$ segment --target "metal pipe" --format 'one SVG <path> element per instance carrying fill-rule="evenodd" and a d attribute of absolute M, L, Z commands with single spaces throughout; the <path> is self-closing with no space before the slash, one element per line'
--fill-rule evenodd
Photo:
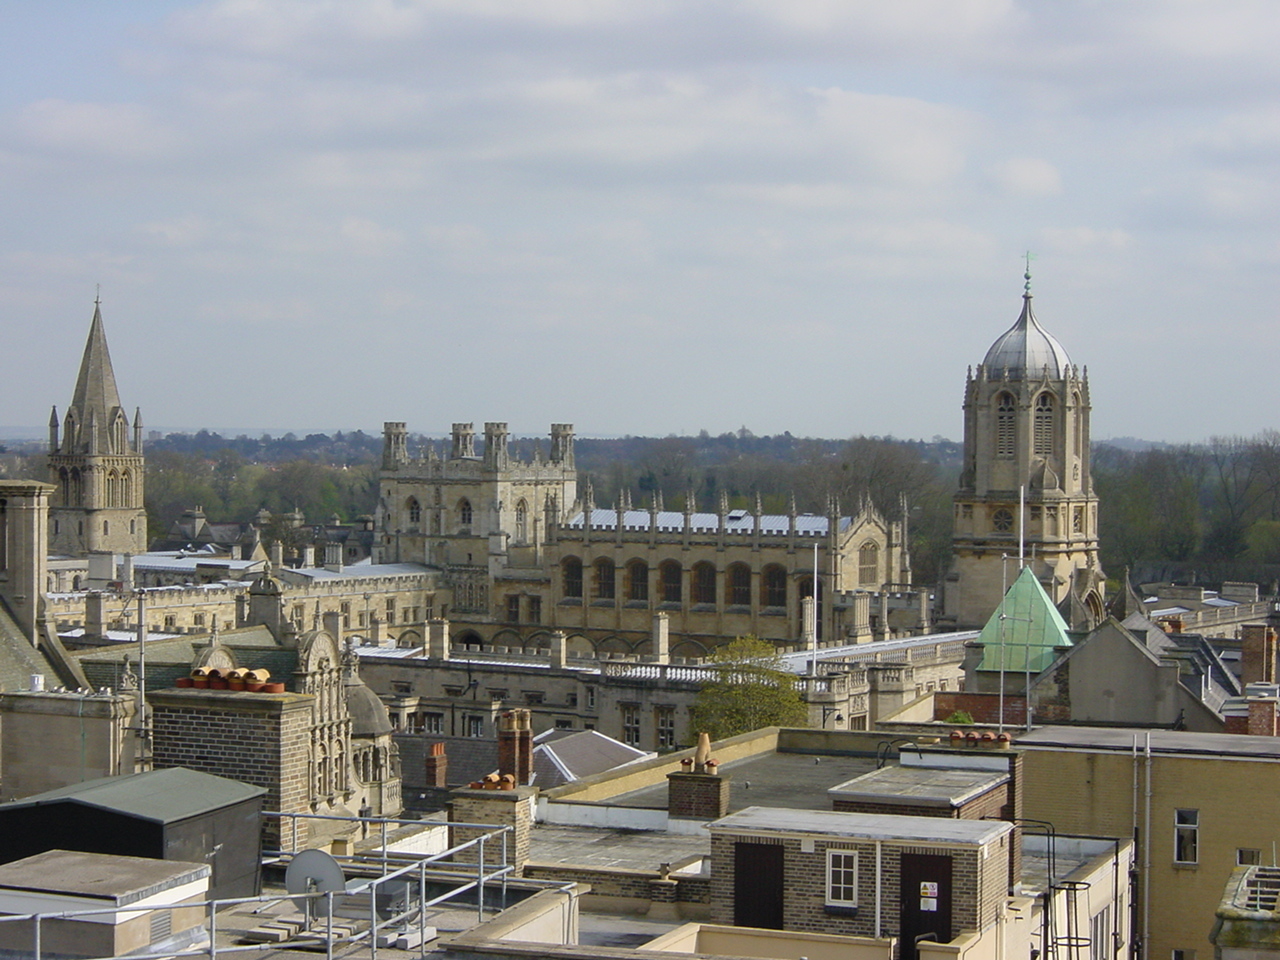
<path fill-rule="evenodd" d="M 378 924 L 376 904 L 378 889 L 377 885 L 379 880 L 375 879 L 368 887 L 370 898 L 370 942 L 371 960 L 377 960 L 378 938 Z"/>
<path fill-rule="evenodd" d="M 426 952 L 425 920 L 426 916 L 426 861 L 422 860 L 419 866 L 419 924 L 420 946 L 420 959 L 425 960 Z"/>
<path fill-rule="evenodd" d="M 483 922 L 484 910 L 484 883 L 485 879 L 484 868 L 484 848 L 485 836 L 479 837 L 478 854 L 478 874 L 477 897 L 478 922 Z"/>
<path fill-rule="evenodd" d="M 34 960 L 41 960 L 41 915 L 36 915 L 34 919 Z"/>
<path fill-rule="evenodd" d="M 326 912 L 327 916 L 326 925 L 326 960 L 332 960 L 333 954 L 333 895 L 334 891 L 326 891 Z"/>
<path fill-rule="evenodd" d="M 876 884 L 875 907 L 875 936 L 879 939 L 882 935 L 882 840 L 875 840 L 876 860 Z"/>
<path fill-rule="evenodd" d="M 1145 754 L 1146 778 L 1143 850 L 1144 848 L 1144 863 L 1142 876 L 1143 908 L 1142 958 L 1148 957 L 1148 941 L 1150 926 L 1150 884 L 1151 862 L 1151 815 L 1152 793 L 1152 770 L 1151 735 L 1148 731 L 1145 736 Z"/>
<path fill-rule="evenodd" d="M 209 952 L 210 960 L 215 960 L 217 955 L 216 944 L 217 927 L 216 920 L 216 901 L 209 902 L 209 935 L 210 943 Z"/>

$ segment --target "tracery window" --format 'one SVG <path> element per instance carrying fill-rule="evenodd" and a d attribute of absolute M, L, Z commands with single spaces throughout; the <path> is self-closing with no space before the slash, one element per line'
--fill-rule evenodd
<path fill-rule="evenodd" d="M 659 572 L 661 584 L 661 601 L 666 602 L 678 603 L 682 601 L 682 588 L 683 572 L 680 563 L 676 561 L 665 561 L 660 565 Z"/>
<path fill-rule="evenodd" d="M 861 586 L 876 585 L 880 582 L 879 567 L 879 545 L 873 541 L 868 541 L 859 548 L 859 582 Z"/>
<path fill-rule="evenodd" d="M 627 565 L 627 592 L 626 599 L 630 601 L 648 601 L 648 588 L 649 568 L 647 562 L 640 560 L 636 560 Z"/>
<path fill-rule="evenodd" d="M 473 513 L 472 506 L 468 500 L 464 498 L 459 503 L 459 521 L 462 526 L 470 526 L 473 521 Z"/>
<path fill-rule="evenodd" d="M 737 606 L 749 606 L 751 601 L 751 572 L 749 566 L 743 563 L 735 563 L 728 568 L 726 579 L 726 600 L 728 605 Z"/>
<path fill-rule="evenodd" d="M 691 599 L 694 604 L 714 604 L 716 600 L 716 579 L 715 568 L 712 563 L 706 561 L 695 564 L 692 572 Z"/>
<path fill-rule="evenodd" d="M 516 535 L 516 542 L 519 544 L 524 544 L 528 542 L 527 522 L 528 509 L 525 500 L 521 500 L 517 503 L 515 513 Z"/>
<path fill-rule="evenodd" d="M 615 599 L 616 593 L 616 567 L 613 561 L 607 558 L 601 558 L 596 561 L 594 566 L 595 576 L 595 595 L 597 599 L 610 600 Z"/>
<path fill-rule="evenodd" d="M 583 566 L 581 560 L 575 557 L 568 557 L 562 561 L 562 593 L 567 598 L 581 598 L 583 591 Z"/>
<path fill-rule="evenodd" d="M 776 564 L 765 567 L 762 573 L 763 607 L 785 607 L 787 603 L 787 575 L 784 568 Z"/>
<path fill-rule="evenodd" d="M 416 497 L 410 497 L 407 502 L 409 523 L 415 525 L 421 523 L 421 507 L 419 502 Z"/>

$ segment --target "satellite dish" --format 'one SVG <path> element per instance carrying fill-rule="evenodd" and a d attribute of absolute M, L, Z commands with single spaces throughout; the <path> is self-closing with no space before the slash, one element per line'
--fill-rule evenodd
<path fill-rule="evenodd" d="M 285 872 L 285 883 L 288 893 L 294 896 L 294 904 L 307 915 L 327 916 L 327 898 L 301 896 L 307 894 L 333 892 L 345 895 L 346 885 L 345 877 L 339 863 L 326 852 L 318 849 L 308 849 L 294 855 Z"/>

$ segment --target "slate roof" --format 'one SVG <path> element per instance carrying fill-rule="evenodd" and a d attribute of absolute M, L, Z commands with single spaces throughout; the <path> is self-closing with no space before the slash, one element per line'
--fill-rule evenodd
<path fill-rule="evenodd" d="M 652 758 L 655 754 L 645 752 L 618 741 L 594 730 L 548 730 L 536 736 L 533 758 L 534 784 L 544 790 L 640 760 Z"/>
<path fill-rule="evenodd" d="M 98 809 L 116 812 L 151 822 L 170 824 L 266 795 L 266 789 L 230 779 L 183 768 L 167 768 L 137 774 L 96 779 L 34 795 L 0 807 L 0 819 L 5 811 L 56 803 L 73 802 Z"/>
<path fill-rule="evenodd" d="M 458 786 L 481 780 L 485 775 L 498 771 L 497 739 L 448 736 L 436 734 L 398 733 L 392 737 L 400 752 L 403 788 L 406 791 L 425 788 L 425 758 L 429 745 L 444 742 L 448 759 L 447 782 L 449 786 Z"/>
<path fill-rule="evenodd" d="M 34 647 L 9 614 L 2 599 L 0 601 L 0 691 L 11 691 L 26 690 L 30 688 L 30 677 L 34 674 L 43 674 L 48 685 L 55 685 L 60 682 L 55 668 L 38 649 Z"/>

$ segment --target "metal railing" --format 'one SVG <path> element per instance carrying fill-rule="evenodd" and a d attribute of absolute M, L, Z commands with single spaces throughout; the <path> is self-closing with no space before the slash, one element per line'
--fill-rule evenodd
<path fill-rule="evenodd" d="M 163 960 L 186 957 L 207 957 L 211 960 L 231 954 L 302 947 L 324 949 L 327 960 L 333 960 L 335 943 L 354 944 L 368 940 L 371 960 L 377 960 L 379 932 L 396 924 L 407 928 L 416 918 L 420 957 L 426 957 L 428 909 L 475 890 L 478 923 L 484 919 L 486 884 L 501 883 L 501 903 L 506 904 L 508 878 L 515 870 L 508 860 L 507 835 L 514 830 L 511 826 L 444 821 L 418 821 L 388 819 L 383 821 L 381 857 L 336 857 L 357 867 L 381 860 L 382 874 L 343 890 L 293 894 L 265 894 L 253 897 L 189 900 L 180 902 L 0 916 L 0 924 L 29 922 L 33 925 L 30 957 L 43 960 L 42 926 L 50 920 L 71 920 L 108 915 L 131 918 L 158 911 L 201 908 L 206 912 L 208 941 L 172 950 L 145 949 L 125 954 L 113 954 L 84 960 Z M 324 902 L 325 931 L 321 934 L 312 926 L 287 941 L 218 946 L 218 910 L 248 904 L 263 904 L 255 913 L 286 900 L 304 903 L 304 914 L 311 916 L 310 904 Z M 486 831 L 480 835 L 435 854 L 424 855 L 397 853 L 395 859 L 412 858 L 412 862 L 392 870 L 386 845 L 386 825 L 391 823 L 461 827 Z M 368 928 L 335 936 L 334 903 L 365 894 L 369 896 Z M 378 918 L 379 889 L 393 880 L 405 883 L 417 879 L 417 897 L 407 899 L 404 908 L 383 919 Z M 378 822 L 378 818 L 348 817 L 263 811 L 263 817 Z M 435 882 L 461 881 L 444 892 L 428 899 L 428 870 L 431 865 Z M 476 863 L 440 861 L 475 847 Z M 486 864 L 486 844 L 500 842 L 500 858 Z M 540 886 L 560 888 L 565 884 L 530 881 Z M 282 851 L 270 851 L 273 857 L 292 856 Z M 383 895 L 385 902 L 393 903 L 396 897 Z"/>

